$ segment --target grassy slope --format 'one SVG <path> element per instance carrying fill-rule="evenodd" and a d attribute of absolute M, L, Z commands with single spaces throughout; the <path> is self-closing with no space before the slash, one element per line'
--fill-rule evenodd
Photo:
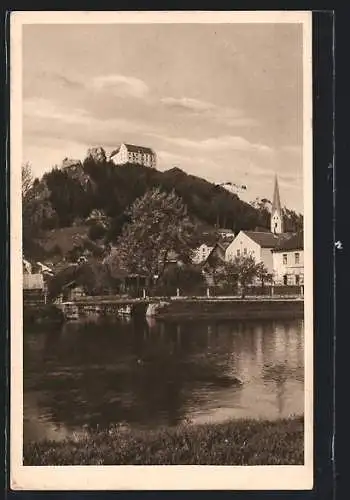
<path fill-rule="evenodd" d="M 274 422 L 249 420 L 231 421 L 227 423 L 194 426 L 185 424 L 175 428 L 168 428 L 152 431 L 121 430 L 117 426 L 105 431 L 91 431 L 82 436 L 59 442 L 28 443 L 24 447 L 24 465 L 177 465 L 303 465 L 303 444 L 304 440 L 303 419 L 299 417 Z"/>
<path fill-rule="evenodd" d="M 58 246 L 61 250 L 63 255 L 66 255 L 72 249 L 74 245 L 78 245 L 82 243 L 87 237 L 89 227 L 85 225 L 75 226 L 57 229 L 45 232 L 45 236 L 38 241 L 42 245 L 46 252 L 50 252 L 53 249 Z"/>

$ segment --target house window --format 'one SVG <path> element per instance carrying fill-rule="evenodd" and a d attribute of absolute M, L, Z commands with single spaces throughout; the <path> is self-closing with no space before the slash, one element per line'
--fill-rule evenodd
<path fill-rule="evenodd" d="M 300 262 L 300 255 L 299 253 L 295 253 L 295 264 L 299 264 Z"/>
<path fill-rule="evenodd" d="M 237 249 L 237 254 L 238 258 L 240 255 L 240 251 L 241 250 Z"/>
<path fill-rule="evenodd" d="M 244 255 L 247 255 L 247 248 L 244 248 L 244 252 L 243 250 Z"/>
<path fill-rule="evenodd" d="M 285 275 L 283 277 L 283 284 L 286 285 L 288 284 L 288 277 L 289 276 Z"/>
<path fill-rule="evenodd" d="M 295 284 L 298 285 L 300 284 L 300 276 L 299 275 L 295 275 Z"/>
<path fill-rule="evenodd" d="M 287 254 L 283 254 L 283 265 L 287 265 Z"/>

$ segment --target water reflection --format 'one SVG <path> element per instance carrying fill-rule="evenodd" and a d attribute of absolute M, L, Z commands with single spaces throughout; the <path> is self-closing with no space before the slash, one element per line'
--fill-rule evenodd
<path fill-rule="evenodd" d="M 25 420 L 24 439 L 38 439 L 45 436 L 57 440 L 73 431 L 80 431 L 85 425 L 105 427 L 112 423 L 124 423 L 139 427 L 156 427 L 160 425 L 175 425 L 187 417 L 196 422 L 248 416 L 272 418 L 303 413 L 303 323 L 297 320 L 280 322 L 262 321 L 243 321 L 163 323 L 148 318 L 144 321 L 115 320 L 106 322 L 68 323 L 59 331 L 24 332 L 24 406 Z"/>

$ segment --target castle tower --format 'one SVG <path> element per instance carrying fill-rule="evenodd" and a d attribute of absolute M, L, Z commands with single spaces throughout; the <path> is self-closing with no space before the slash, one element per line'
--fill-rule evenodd
<path fill-rule="evenodd" d="M 275 181 L 273 198 L 271 214 L 271 232 L 276 233 L 274 234 L 279 234 L 283 233 L 283 217 L 280 199 L 279 188 L 278 184 L 277 175 L 275 177 Z"/>

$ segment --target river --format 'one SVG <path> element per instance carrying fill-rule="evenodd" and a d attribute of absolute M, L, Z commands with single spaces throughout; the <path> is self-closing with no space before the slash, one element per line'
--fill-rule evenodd
<path fill-rule="evenodd" d="M 104 428 L 112 424 L 140 428 L 154 428 L 165 425 L 173 426 L 185 420 L 195 423 L 223 421 L 227 419 L 247 417 L 275 419 L 292 415 L 302 415 L 304 408 L 304 320 L 296 320 L 202 321 L 166 322 L 131 320 L 86 323 L 74 322 L 67 323 L 60 329 L 37 329 L 24 332 L 24 440 L 61 439 L 82 431 L 88 426 Z"/>

